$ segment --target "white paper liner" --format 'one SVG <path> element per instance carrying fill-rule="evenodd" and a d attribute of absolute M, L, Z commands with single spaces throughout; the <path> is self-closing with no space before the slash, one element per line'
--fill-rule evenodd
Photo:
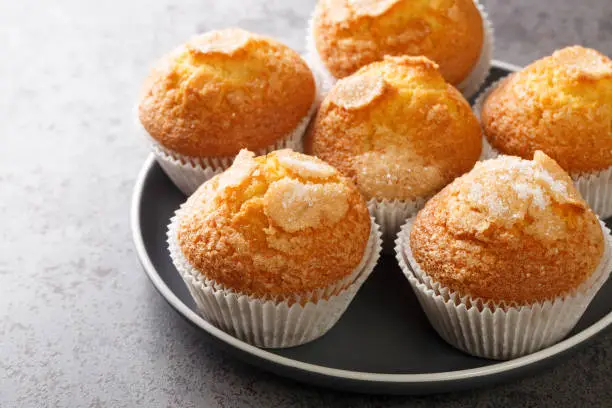
<path fill-rule="evenodd" d="M 418 199 L 405 201 L 399 200 L 386 200 L 370 199 L 367 203 L 369 211 L 374 217 L 382 232 L 383 240 L 383 251 L 387 253 L 393 252 L 394 248 L 394 242 L 398 232 L 407 219 L 416 214 L 427 202 L 428 198 L 416 198 Z"/>
<path fill-rule="evenodd" d="M 455 87 L 468 99 L 475 95 L 485 82 L 490 70 L 494 51 L 494 29 L 488 14 L 483 5 L 478 0 L 474 0 L 475 3 L 481 15 L 484 31 L 483 44 L 479 60 L 468 77 Z"/>
<path fill-rule="evenodd" d="M 493 26 L 484 7 L 478 0 L 474 1 L 482 17 L 484 34 L 483 39 L 483 44 L 478 62 L 474 67 L 471 72 L 456 88 L 468 99 L 476 94 L 485 81 L 490 69 L 494 51 L 494 31 Z M 306 46 L 307 52 L 305 57 L 308 63 L 320 79 L 321 92 L 324 96 L 333 86 L 338 81 L 329 71 L 321 59 L 317 51 L 314 39 L 314 9 L 309 19 L 306 37 Z"/>
<path fill-rule="evenodd" d="M 203 183 L 215 175 L 229 168 L 233 162 L 235 156 L 194 157 L 183 155 L 166 148 L 154 140 L 143 127 L 138 118 L 136 118 L 137 127 L 140 131 L 151 143 L 151 148 L 157 161 L 174 184 L 185 194 L 189 196 Z M 255 151 L 256 155 L 264 155 L 276 150 L 288 148 L 299 152 L 303 152 L 302 138 L 315 110 L 318 106 L 319 96 L 317 90 L 315 99 L 306 116 L 302 118 L 294 130 L 288 135 L 274 144 Z"/>
<path fill-rule="evenodd" d="M 314 32 L 314 8 L 308 22 L 306 37 L 306 53 L 305 58 L 308 64 L 316 75 L 321 92 L 322 99 L 325 96 L 337 81 L 337 80 L 329 71 L 321 60 L 316 48 L 313 32 Z"/>
<path fill-rule="evenodd" d="M 270 348 L 283 348 L 297 346 L 311 341 L 325 334 L 340 318 L 362 285 L 374 269 L 380 256 L 382 242 L 380 229 L 371 217 L 371 231 L 364 255 L 358 267 L 350 275 L 334 285 L 300 296 L 296 296 L 292 303 L 287 300 L 261 299 L 234 292 L 213 281 L 204 278 L 203 274 L 189 264 L 178 245 L 177 238 L 177 218 L 173 217 L 168 228 L 168 242 L 170 255 L 175 266 L 185 282 L 203 317 L 216 326 L 242 340 L 259 347 Z"/>
<path fill-rule="evenodd" d="M 500 360 L 510 359 L 529 354 L 558 342 L 567 335 L 579 320 L 595 295 L 607 280 L 612 269 L 612 239 L 609 229 L 600 221 L 605 240 L 605 250 L 601 262 L 590 278 L 579 287 L 575 293 L 544 302 L 526 306 L 508 305 L 496 305 L 466 296 L 462 297 L 432 280 L 418 265 L 414 259 L 411 251 L 409 235 L 415 218 L 411 218 L 402 228 L 396 242 L 396 254 L 400 267 L 410 283 L 431 324 L 443 339 L 453 346 L 469 354 L 481 357 Z"/>
<path fill-rule="evenodd" d="M 599 172 L 588 174 L 570 174 L 577 189 L 596 214 L 605 219 L 612 216 L 612 166 Z"/>
<path fill-rule="evenodd" d="M 597 215 L 604 219 L 612 216 L 612 165 L 610 167 L 601 171 L 592 173 L 569 173 L 575 186 L 585 200 Z M 499 85 L 500 79 L 492 84 L 483 91 L 476 100 L 473 107 L 475 115 L 481 120 L 481 114 L 482 106 L 488 95 Z M 483 149 L 480 158 L 481 161 L 495 158 L 503 153 L 500 152 L 489 143 L 483 128 Z"/>

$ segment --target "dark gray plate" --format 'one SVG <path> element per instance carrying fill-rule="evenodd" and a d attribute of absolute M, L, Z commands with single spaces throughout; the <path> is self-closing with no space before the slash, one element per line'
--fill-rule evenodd
<path fill-rule="evenodd" d="M 436 393 L 477 387 L 509 380 L 525 375 L 563 358 L 612 323 L 612 280 L 606 284 L 592 303 L 576 327 L 566 339 L 556 345 L 530 355 L 507 362 L 499 362 L 469 356 L 446 344 L 430 326 L 411 289 L 392 256 L 384 256 L 372 275 L 362 288 L 339 322 L 323 337 L 303 346 L 279 350 L 263 350 L 245 343 L 214 327 L 196 313 L 195 305 L 169 257 L 166 247 L 166 227 L 172 214 L 186 198 L 166 177 L 151 155 L 145 162 L 135 187 L 132 205 L 132 220 L 133 237 L 138 255 L 147 274 L 159 292 L 179 314 L 239 357 L 262 368 L 302 381 L 338 389 L 376 393 L 421 394 Z M 496 80 L 517 68 L 496 61 L 488 82 Z M 612 219 L 608 219 L 607 225 L 612 227 Z"/>

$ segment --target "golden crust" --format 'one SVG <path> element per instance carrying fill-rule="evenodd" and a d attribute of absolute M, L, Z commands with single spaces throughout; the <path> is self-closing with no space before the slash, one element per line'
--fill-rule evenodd
<path fill-rule="evenodd" d="M 528 158 L 532 157 L 536 150 L 542 150 L 556 161 L 569 173 L 595 172 L 612 166 L 612 60 L 593 50 L 575 46 L 556 51 L 553 55 L 537 61 L 507 78 L 488 96 L 483 105 L 481 115 L 484 131 L 491 145 L 503 153 Z"/>
<path fill-rule="evenodd" d="M 271 145 L 287 136 L 307 114 L 315 98 L 315 82 L 310 69 L 296 52 L 275 40 L 238 29 L 229 29 L 207 33 L 194 38 L 165 57 L 154 68 L 145 82 L 139 108 L 139 118 L 150 135 L 165 147 L 181 154 L 196 157 L 225 156 L 235 155 L 242 148 L 257 150 Z"/>
<path fill-rule="evenodd" d="M 253 154 L 243 149 L 230 169 L 202 185 L 188 200 L 178 214 L 178 242 L 188 261 L 208 278 L 234 291 L 262 298 L 286 299 L 335 284 L 352 273 L 362 259 L 370 233 L 370 218 L 365 202 L 353 185 L 332 167 L 318 159 L 287 150 L 281 150 L 253 159 Z"/>
<path fill-rule="evenodd" d="M 477 164 L 471 172 L 457 179 L 429 201 L 417 216 L 410 235 L 410 243 L 415 260 L 432 279 L 460 294 L 500 302 L 526 304 L 553 298 L 569 293 L 579 287 L 593 272 L 601 260 L 604 248 L 604 239 L 600 225 L 596 217 L 575 189 L 569 177 L 556 163 L 541 152 L 537 152 L 532 162 L 515 157 L 505 156 Z"/>
<path fill-rule="evenodd" d="M 322 0 L 317 3 L 314 15 L 313 27 L 315 44 L 322 61 L 333 75 L 338 78 L 346 77 L 366 65 L 382 59 L 384 55 L 400 55 L 425 56 L 437 62 L 440 66 L 440 70 L 448 82 L 457 85 L 467 77 L 479 59 L 483 43 L 483 22 L 480 13 L 472 0 L 449 0 L 418 2 L 411 0 L 361 0 L 357 1 L 343 0 Z"/>
<path fill-rule="evenodd" d="M 305 148 L 307 152 L 327 161 L 353 180 L 366 198 L 410 200 L 434 194 L 456 177 L 471 169 L 481 153 L 481 128 L 468 103 L 455 88 L 445 82 L 433 62 L 423 57 L 385 57 L 383 61 L 368 65 L 349 77 L 339 80 L 323 102 L 307 133 Z"/>

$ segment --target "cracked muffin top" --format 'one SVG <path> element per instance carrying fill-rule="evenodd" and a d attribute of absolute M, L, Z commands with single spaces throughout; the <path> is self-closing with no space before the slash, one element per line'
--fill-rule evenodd
<path fill-rule="evenodd" d="M 353 180 L 366 199 L 407 200 L 431 196 L 455 178 L 471 169 L 480 156 L 482 144 L 482 134 L 480 126 L 468 103 L 460 93 L 442 77 L 435 63 L 424 57 L 387 57 L 382 61 L 368 65 L 356 73 L 337 82 L 323 102 L 307 133 L 305 144 L 306 152 L 317 156 L 339 169 L 345 175 Z"/>
<path fill-rule="evenodd" d="M 533 63 L 503 80 L 484 101 L 481 114 L 483 127 L 489 143 L 502 153 L 527 158 L 531 158 L 536 150 L 541 150 L 558 162 L 561 167 L 572 174 L 596 172 L 612 166 L 612 60 L 594 50 L 577 46 L 573 46 L 558 51 Z"/>
<path fill-rule="evenodd" d="M 457 85 L 467 77 L 477 63 L 482 49 L 484 36 L 482 16 L 472 0 L 428 0 L 422 1 L 404 0 L 322 0 L 317 3 L 313 18 L 313 35 L 316 48 L 323 63 L 336 78 L 346 77 L 366 65 L 380 60 L 386 55 L 396 55 L 425 56 L 439 64 L 441 72 L 448 82 Z"/>
<path fill-rule="evenodd" d="M 532 161 L 506 156 L 478 163 L 472 171 L 454 181 L 428 202 L 417 215 L 410 234 L 410 245 L 414 258 L 423 271 L 435 281 L 465 296 L 509 304 L 526 304 L 543 301 L 571 293 L 590 277 L 600 263 L 604 249 L 604 239 L 598 219 L 575 189 L 569 177 L 553 159 L 538 151 Z"/>
<path fill-rule="evenodd" d="M 371 222 L 365 202 L 353 184 L 332 167 L 319 159 L 288 150 L 275 151 L 265 156 L 255 157 L 253 153 L 243 150 L 229 169 L 203 184 L 177 213 L 178 220 L 177 237 L 180 248 L 190 264 L 202 273 L 205 277 L 226 288 L 240 293 L 262 297 L 284 298 L 306 293 L 335 284 L 350 275 L 362 260 L 370 234 Z"/>
<path fill-rule="evenodd" d="M 275 40 L 239 29 L 225 29 L 196 36 L 167 55 L 155 66 L 145 81 L 139 106 L 139 119 L 149 134 L 164 147 L 180 154 L 193 157 L 228 156 L 237 154 L 241 148 L 256 150 L 270 146 L 288 136 L 308 114 L 315 99 L 316 90 L 314 78 L 308 66 L 296 52 Z"/>

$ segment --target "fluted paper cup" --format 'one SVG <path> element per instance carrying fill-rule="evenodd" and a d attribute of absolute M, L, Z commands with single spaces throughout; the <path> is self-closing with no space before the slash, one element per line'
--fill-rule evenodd
<path fill-rule="evenodd" d="M 395 239 L 400 228 L 406 221 L 409 218 L 416 214 L 427 202 L 427 198 L 418 198 L 414 200 L 385 200 L 371 199 L 367 202 L 369 211 L 374 217 L 382 232 L 383 240 L 383 250 L 388 253 L 393 252 Z"/>
<path fill-rule="evenodd" d="M 546 301 L 528 305 L 498 304 L 460 295 L 432 280 L 419 266 L 412 255 L 409 236 L 415 218 L 411 218 L 402 228 L 396 242 L 396 255 L 401 268 L 412 287 L 431 324 L 441 337 L 451 345 L 469 354 L 481 357 L 500 360 L 510 359 L 529 354 L 549 346 L 563 339 L 577 323 L 598 291 L 607 280 L 612 269 L 612 240 L 609 229 L 600 221 L 606 244 L 604 254 L 598 267 L 588 279 L 575 292 Z"/>
<path fill-rule="evenodd" d="M 177 220 L 175 216 L 171 221 L 168 231 L 168 242 L 170 255 L 175 266 L 182 277 L 200 312 L 208 321 L 225 331 L 248 343 L 265 348 L 283 348 L 295 346 L 309 342 L 323 335 L 335 325 L 351 302 L 361 286 L 372 272 L 379 258 L 382 242 L 380 229 L 371 217 L 371 231 L 364 255 L 359 265 L 349 276 L 337 283 L 316 291 L 290 299 L 261 299 L 232 291 L 213 281 L 207 279 L 187 261 L 177 242 Z"/>
<path fill-rule="evenodd" d="M 582 173 L 570 174 L 578 191 L 579 191 L 585 200 L 593 210 L 597 214 L 602 218 L 612 217 L 612 166 L 597 173 Z"/>

